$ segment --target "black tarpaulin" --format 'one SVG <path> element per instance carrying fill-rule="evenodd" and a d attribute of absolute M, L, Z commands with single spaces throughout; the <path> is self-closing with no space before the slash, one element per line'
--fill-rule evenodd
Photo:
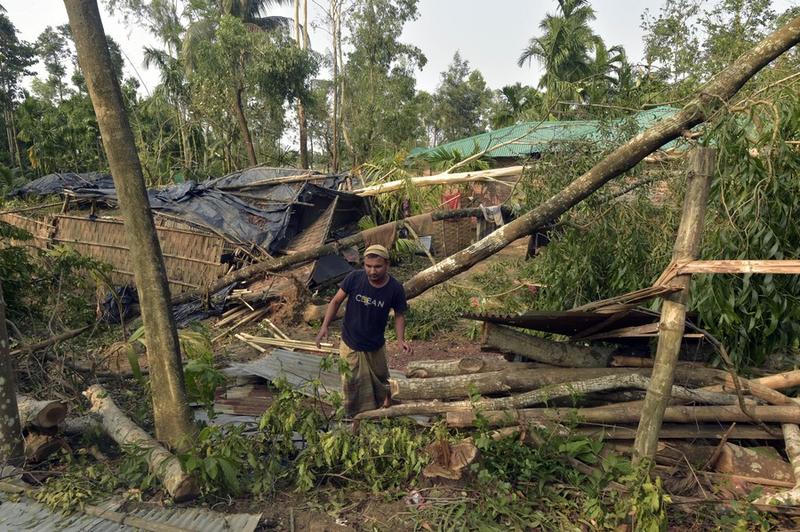
<path fill-rule="evenodd" d="M 55 173 L 44 176 L 28 183 L 14 190 L 7 194 L 7 198 L 22 197 L 33 195 L 49 195 L 60 194 L 66 191 L 72 191 L 81 188 L 113 188 L 113 181 L 111 175 L 97 172 L 83 173 Z"/>

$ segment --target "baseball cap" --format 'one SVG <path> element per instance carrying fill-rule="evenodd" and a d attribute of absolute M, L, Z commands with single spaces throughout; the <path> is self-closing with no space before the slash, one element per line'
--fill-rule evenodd
<path fill-rule="evenodd" d="M 389 253 L 384 245 L 374 244 L 367 247 L 364 252 L 364 256 L 371 255 L 376 255 L 383 258 L 387 260 L 389 259 Z"/>

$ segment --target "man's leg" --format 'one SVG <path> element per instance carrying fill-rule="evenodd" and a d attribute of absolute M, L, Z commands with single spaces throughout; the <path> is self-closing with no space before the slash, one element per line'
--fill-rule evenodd
<path fill-rule="evenodd" d="M 370 365 L 373 373 L 379 382 L 379 388 L 376 392 L 376 400 L 381 406 L 386 407 L 391 406 L 392 402 L 390 394 L 389 380 L 389 370 L 386 358 L 386 350 L 385 345 L 378 350 L 369 353 L 370 357 Z"/>

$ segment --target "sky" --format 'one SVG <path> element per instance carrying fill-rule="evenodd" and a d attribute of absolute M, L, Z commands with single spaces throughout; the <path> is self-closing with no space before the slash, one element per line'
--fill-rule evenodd
<path fill-rule="evenodd" d="M 401 40 L 418 46 L 428 59 L 426 66 L 417 75 L 417 89 L 435 92 L 443 72 L 451 62 L 456 51 L 484 76 L 488 86 L 493 89 L 518 82 L 535 86 L 541 73 L 538 65 L 517 67 L 517 59 L 531 37 L 539 33 L 538 24 L 548 12 L 555 13 L 556 0 L 497 0 L 490 2 L 475 0 L 419 0 L 419 18 L 405 26 Z M 591 0 L 597 16 L 592 26 L 608 45 L 623 45 L 631 62 L 640 62 L 643 54 L 641 18 L 646 8 L 655 16 L 666 0 Z M 145 94 L 158 84 L 158 72 L 142 66 L 142 47 L 156 44 L 146 31 L 132 25 L 126 26 L 120 17 L 107 12 L 101 0 L 105 32 L 118 42 L 126 58 L 126 72 L 139 78 Z M 68 22 L 62 0 L 0 0 L 23 40 L 32 41 L 49 25 L 55 26 Z M 310 32 L 312 48 L 324 53 L 330 40 L 329 35 L 314 23 Z M 309 0 L 309 17 L 313 24 L 322 13 L 315 2 L 327 4 L 327 0 Z M 798 4 L 800 0 L 773 0 L 773 6 L 778 12 Z M 291 17 L 291 7 L 275 8 L 271 13 Z"/>

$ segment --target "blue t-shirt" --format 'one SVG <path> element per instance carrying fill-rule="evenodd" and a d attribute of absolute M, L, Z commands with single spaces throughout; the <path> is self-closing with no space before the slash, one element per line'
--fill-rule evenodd
<path fill-rule="evenodd" d="M 388 281 L 384 286 L 377 288 L 370 284 L 366 273 L 363 269 L 349 273 L 339 286 L 348 296 L 342 330 L 342 339 L 346 345 L 355 351 L 374 351 L 382 347 L 385 342 L 384 335 L 390 309 L 394 309 L 396 313 L 404 313 L 408 307 L 403 287 L 391 274 Z"/>

